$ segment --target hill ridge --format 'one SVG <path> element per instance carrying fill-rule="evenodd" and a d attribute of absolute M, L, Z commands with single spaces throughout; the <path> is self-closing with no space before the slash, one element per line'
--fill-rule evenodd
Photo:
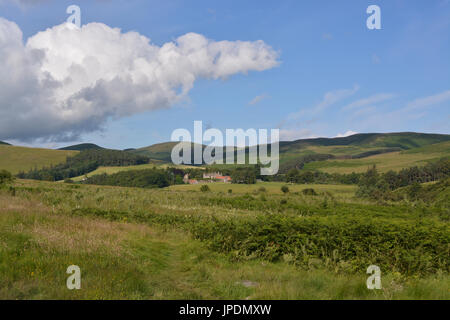
<path fill-rule="evenodd" d="M 95 150 L 99 150 L 106 149 L 104 148 L 92 143 L 80 143 L 82 144 L 77 144 L 57 149 L 60 150 L 64 150 L 79 151 L 95 149 Z"/>

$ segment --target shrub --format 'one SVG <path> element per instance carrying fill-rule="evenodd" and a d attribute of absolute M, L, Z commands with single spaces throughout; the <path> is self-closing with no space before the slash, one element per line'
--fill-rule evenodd
<path fill-rule="evenodd" d="M 232 189 L 228 189 L 228 193 L 231 194 L 232 193 Z"/>
<path fill-rule="evenodd" d="M 305 188 L 307 189 L 303 189 L 302 192 L 305 195 L 317 195 L 317 194 L 313 188 Z"/>
<path fill-rule="evenodd" d="M 209 192 L 210 190 L 209 186 L 207 185 L 203 185 L 200 187 L 200 191 L 203 192 Z"/>
<path fill-rule="evenodd" d="M 195 224 L 193 231 L 194 237 L 207 242 L 211 249 L 226 252 L 233 252 L 236 258 L 258 257 L 272 261 L 278 261 L 288 254 L 293 263 L 307 267 L 315 260 L 334 270 L 341 270 L 342 265 L 349 271 L 364 270 L 373 263 L 390 272 L 400 272 L 406 275 L 432 274 L 440 271 L 449 272 L 448 260 L 450 235 L 446 224 L 428 220 L 418 224 L 414 221 L 405 221 L 342 216 L 312 217 L 308 219 L 301 217 L 291 217 L 279 214 L 261 216 L 244 221 L 212 219 Z"/>
<path fill-rule="evenodd" d="M 5 170 L 0 170 L 0 185 L 7 184 L 7 183 L 11 183 L 14 179 L 11 173 Z"/>
<path fill-rule="evenodd" d="M 122 171 L 109 175 L 106 174 L 106 173 L 95 175 L 85 179 L 84 183 L 89 184 L 118 186 L 129 187 L 152 188 L 162 188 L 166 187 L 170 185 L 170 175 L 168 171 L 161 169 L 152 168 L 154 169 L 132 170 Z"/>
<path fill-rule="evenodd" d="M 410 200 L 417 200 L 419 197 L 420 192 L 421 194 L 422 188 L 422 187 L 420 183 L 415 182 L 407 188 L 407 195 Z"/>
<path fill-rule="evenodd" d="M 260 187 L 259 187 L 258 191 L 261 192 L 266 192 L 266 188 L 262 186 Z"/>
<path fill-rule="evenodd" d="M 287 193 L 289 192 L 289 188 L 286 186 L 282 186 L 281 189 L 282 192 L 286 194 Z"/>

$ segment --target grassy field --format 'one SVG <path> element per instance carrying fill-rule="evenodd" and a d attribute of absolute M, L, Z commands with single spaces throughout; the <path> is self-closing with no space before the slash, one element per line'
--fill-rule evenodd
<path fill-rule="evenodd" d="M 313 184 L 293 184 L 278 182 L 263 182 L 252 185 L 220 183 L 210 183 L 208 186 L 212 192 L 219 192 L 226 193 L 231 189 L 233 194 L 244 194 L 248 193 L 252 194 L 260 192 L 260 188 L 264 188 L 267 193 L 280 195 L 284 193 L 280 190 L 282 186 L 288 186 L 290 193 L 298 193 L 307 188 L 314 188 L 317 192 L 322 193 L 328 192 L 339 198 L 348 198 L 353 197 L 357 186 L 351 185 L 335 185 Z M 168 187 L 169 190 L 182 191 L 199 191 L 201 186 L 202 185 L 175 185 Z"/>
<path fill-rule="evenodd" d="M 281 260 L 274 261 L 256 256 L 237 259 L 234 253 L 211 248 L 211 242 L 198 240 L 194 235 L 197 221 L 207 223 L 211 218 L 226 221 L 230 218 L 245 223 L 259 217 L 281 216 L 317 220 L 341 216 L 346 219 L 362 215 L 368 219 L 384 223 L 389 220 L 415 224 L 420 219 L 422 225 L 443 223 L 434 209 L 417 208 L 403 204 L 396 206 L 375 206 L 353 198 L 354 188 L 345 186 L 307 185 L 289 186 L 292 191 L 284 195 L 278 192 L 281 183 L 263 183 L 252 186 L 217 184 L 210 185 L 212 192 L 199 192 L 199 186 L 180 186 L 163 189 L 143 189 L 79 185 L 21 180 L 17 180 L 13 189 L 0 189 L 0 299 L 415 299 L 449 299 L 450 278 L 446 272 L 432 272 L 422 275 L 408 276 L 391 268 L 382 271 L 382 290 L 367 290 L 365 268 L 345 273 L 330 261 L 322 264 L 313 259 L 309 268 L 292 262 L 290 255 L 284 255 Z M 73 264 L 80 266 L 82 274 L 82 290 L 68 290 L 65 285 L 67 277 L 66 268 Z M 315 188 L 319 195 L 307 196 L 297 193 L 305 187 Z M 266 191 L 253 191 L 263 185 Z M 229 188 L 233 189 L 233 194 L 225 193 Z M 280 206 L 282 199 L 287 204 Z"/>
<path fill-rule="evenodd" d="M 450 156 L 450 142 L 444 142 L 435 145 L 431 145 L 415 149 L 398 152 L 394 152 L 376 155 L 359 159 L 330 160 L 322 161 L 312 162 L 305 165 L 305 169 L 314 170 L 318 170 L 330 173 L 340 173 L 365 172 L 368 168 L 375 164 L 380 172 L 386 172 L 390 170 L 398 171 L 404 168 L 415 166 L 424 166 L 427 162 Z"/>
<path fill-rule="evenodd" d="M 36 167 L 39 169 L 45 166 L 54 165 L 65 162 L 67 156 L 72 156 L 78 153 L 78 151 L 67 151 L 47 149 L 34 148 L 0 145 L 0 169 L 4 169 L 16 174 L 21 171 L 28 171 Z"/>

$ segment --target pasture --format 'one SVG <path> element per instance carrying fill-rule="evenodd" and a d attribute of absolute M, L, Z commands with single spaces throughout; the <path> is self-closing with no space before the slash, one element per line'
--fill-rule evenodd
<path fill-rule="evenodd" d="M 64 163 L 68 156 L 73 156 L 79 152 L 77 151 L 70 151 L 22 147 L 14 146 L 0 145 L 0 169 L 4 169 L 14 174 L 16 174 L 22 171 L 28 171 L 35 168 L 39 169 L 53 165 Z"/>
<path fill-rule="evenodd" d="M 354 172 L 359 173 L 365 172 L 370 166 L 371 168 L 374 164 L 380 172 L 386 172 L 390 170 L 398 171 L 404 168 L 408 168 L 414 166 L 422 166 L 431 161 L 439 160 L 440 158 L 447 157 L 450 155 L 445 149 L 441 152 L 435 149 L 431 152 L 427 153 L 409 151 L 393 152 L 381 154 L 359 159 L 336 159 L 312 162 L 305 165 L 305 170 L 317 170 L 329 173 L 335 173 L 346 174 Z"/>
<path fill-rule="evenodd" d="M 281 183 L 259 183 L 252 186 L 244 185 L 210 184 L 211 192 L 199 192 L 199 185 L 174 186 L 166 189 L 143 189 L 17 180 L 13 186 L 0 189 L 0 299 L 449 299 L 448 252 L 448 223 L 439 208 L 416 207 L 404 203 L 397 205 L 374 205 L 352 197 L 355 189 L 351 186 L 289 185 L 290 193 L 281 194 Z M 369 260 L 382 265 L 382 290 L 368 290 L 365 283 L 367 276 L 364 271 Z M 82 271 L 82 290 L 68 290 L 65 285 L 67 265 L 79 265 Z M 419 241 L 424 235 L 433 251 L 417 248 L 414 241 Z M 304 195 L 301 191 L 304 187 L 316 189 L 317 196 Z M 389 246 L 389 241 L 398 241 L 394 249 Z M 374 243 L 379 243 L 379 249 L 372 250 Z M 364 237 L 371 239 L 366 247 Z M 357 257 L 352 254 L 353 250 L 360 253 Z M 420 229 L 414 229 L 420 220 Z M 309 240 L 304 243 L 302 234 Z"/>

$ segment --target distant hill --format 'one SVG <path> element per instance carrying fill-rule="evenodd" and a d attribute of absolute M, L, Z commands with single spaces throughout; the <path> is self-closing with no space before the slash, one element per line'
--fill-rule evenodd
<path fill-rule="evenodd" d="M 70 150 L 75 151 L 92 150 L 101 150 L 105 149 L 95 144 L 89 143 L 82 143 L 84 144 L 79 144 L 66 147 L 58 149 L 59 150 Z"/>
<path fill-rule="evenodd" d="M 347 137 L 331 138 L 326 138 L 304 139 L 287 142 L 280 142 L 280 147 L 296 148 L 306 146 L 338 146 L 338 145 L 366 147 L 395 147 L 403 149 L 409 149 L 450 140 L 450 135 L 442 134 L 432 134 L 409 132 L 401 132 L 399 133 L 369 133 L 355 134 Z"/>
<path fill-rule="evenodd" d="M 9 145 L 11 144 L 1 141 L 0 140 L 0 145 Z"/>
<path fill-rule="evenodd" d="M 280 173 L 284 173 L 293 168 L 324 171 L 331 173 L 339 173 L 364 172 L 368 166 L 376 164 L 380 171 L 396 170 L 417 165 L 421 166 L 428 162 L 444 157 L 450 157 L 450 135 L 404 132 L 402 133 L 378 133 L 356 134 L 348 137 L 336 138 L 327 138 L 305 139 L 280 142 Z M 92 149 L 97 150 L 108 150 L 94 144 L 85 143 L 56 150 L 27 148 L 0 145 L 0 169 L 6 169 L 16 173 L 21 170 L 28 171 L 36 166 L 40 168 L 51 164 L 55 165 L 64 162 L 68 155 L 73 155 L 80 151 Z M 165 142 L 138 149 L 128 149 L 125 153 L 131 153 L 145 156 L 159 163 L 171 163 L 171 151 L 178 142 Z M 195 145 L 188 142 L 192 147 Z"/>
<path fill-rule="evenodd" d="M 147 147 L 137 149 L 130 151 L 130 152 L 146 156 L 152 159 L 165 161 L 168 162 L 172 162 L 171 157 L 172 148 L 180 142 L 164 142 L 166 143 L 161 143 L 152 145 Z M 193 150 L 194 144 L 195 143 L 191 143 L 192 150 Z M 192 156 L 193 156 L 193 152 L 192 151 Z"/>
<path fill-rule="evenodd" d="M 292 141 L 286 141 L 280 142 L 280 163 L 283 170 L 288 170 L 289 168 L 296 167 L 305 162 L 321 161 L 334 158 L 339 159 L 359 159 L 377 155 L 424 147 L 430 145 L 450 141 L 450 135 L 440 134 L 432 134 L 408 132 L 403 132 L 399 133 L 376 133 L 356 134 L 348 137 L 303 139 Z M 141 154 L 149 157 L 155 159 L 171 162 L 171 154 L 172 148 L 179 142 L 167 142 L 153 145 L 131 151 L 130 152 Z"/>
<path fill-rule="evenodd" d="M 0 145 L 0 170 L 3 169 L 7 170 L 14 174 L 16 174 L 22 171 L 28 171 L 35 168 L 39 169 L 45 166 L 55 165 L 66 162 L 66 157 L 76 155 L 79 151 L 55 150 L 51 149 L 33 148 L 4 145 Z"/>

